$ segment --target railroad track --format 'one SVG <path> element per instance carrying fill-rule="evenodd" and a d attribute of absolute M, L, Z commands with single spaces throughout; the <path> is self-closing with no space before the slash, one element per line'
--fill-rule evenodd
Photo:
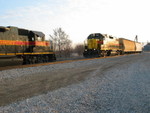
<path fill-rule="evenodd" d="M 48 65 L 56 64 L 67 63 L 79 61 L 91 60 L 96 59 L 112 58 L 114 57 L 125 56 L 123 55 L 118 55 L 116 56 L 108 56 L 104 57 L 92 58 L 81 58 L 73 60 L 69 60 L 57 61 L 53 62 L 41 63 L 36 64 L 22 65 L 8 66 L 0 67 L 0 71 L 5 70 L 14 69 L 21 68 L 34 67 Z"/>

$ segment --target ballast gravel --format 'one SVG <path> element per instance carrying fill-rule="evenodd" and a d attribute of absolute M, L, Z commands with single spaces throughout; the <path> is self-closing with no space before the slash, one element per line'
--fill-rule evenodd
<path fill-rule="evenodd" d="M 50 72 L 54 70 L 68 70 L 71 68 L 79 68 L 85 66 L 91 67 L 97 64 L 97 69 L 94 71 L 89 73 L 90 75 L 83 81 L 79 83 L 70 85 L 69 86 L 52 91 L 47 92 L 47 93 L 32 97 L 22 101 L 15 102 L 11 104 L 4 106 L 0 106 L 0 113 L 149 113 L 150 111 L 150 57 L 150 53 L 144 53 L 140 54 L 132 55 L 110 58 L 104 59 L 97 59 L 85 61 L 80 61 L 68 63 L 50 65 L 44 66 L 34 67 L 19 69 L 14 69 L 0 72 L 0 80 L 7 79 L 14 79 L 21 76 L 26 76 L 37 73 L 46 72 Z M 102 70 L 102 66 L 106 66 L 105 70 Z M 120 63 L 121 61 L 125 61 L 125 63 Z"/>

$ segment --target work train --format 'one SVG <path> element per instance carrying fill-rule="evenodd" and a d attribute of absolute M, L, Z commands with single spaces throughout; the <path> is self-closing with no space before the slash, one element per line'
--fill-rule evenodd
<path fill-rule="evenodd" d="M 94 34 L 90 34 L 87 38 L 87 43 L 85 44 L 85 48 L 83 54 L 84 57 L 98 57 L 109 56 L 113 54 L 121 55 L 122 54 L 139 53 L 143 52 L 142 51 L 142 44 L 138 42 L 133 41 L 122 38 L 117 38 L 106 34 L 96 33 L 92 33 Z"/>
<path fill-rule="evenodd" d="M 46 41 L 45 38 L 45 36 L 42 32 L 29 30 L 15 27 L 10 26 L 6 27 L 1 26 L 0 29 L 0 58 L 4 58 L 15 57 L 22 58 L 23 60 L 23 64 L 29 64 L 36 63 L 47 62 L 51 61 L 56 60 L 55 54 L 52 48 L 50 41 Z"/>
<path fill-rule="evenodd" d="M 45 36 L 42 32 L 29 30 L 15 27 L 10 26 L 6 27 L 1 26 L 0 29 L 0 58 L 9 58 L 13 57 L 22 58 L 23 60 L 23 64 L 27 64 L 40 63 L 44 62 L 55 61 L 56 60 L 55 53 L 52 48 L 52 43 L 49 42 L 51 41 L 47 41 L 45 40 Z M 117 54 L 134 53 L 138 53 L 142 52 L 142 44 L 134 41 L 129 40 L 122 38 L 117 38 L 106 34 L 94 33 L 92 34 L 90 34 L 87 39 L 87 43 L 85 47 L 85 49 L 83 53 L 84 57 L 92 57 L 109 56 L 112 54 Z"/>

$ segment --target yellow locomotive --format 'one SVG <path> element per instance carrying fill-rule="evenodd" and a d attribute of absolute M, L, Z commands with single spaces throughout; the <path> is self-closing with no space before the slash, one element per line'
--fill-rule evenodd
<path fill-rule="evenodd" d="M 90 34 L 87 38 L 87 44 L 85 45 L 85 49 L 83 53 L 84 57 L 95 57 L 106 56 L 110 56 L 111 54 L 115 54 L 119 55 L 119 54 L 141 52 L 142 50 L 142 44 L 139 43 L 134 41 L 129 40 L 122 38 L 117 38 L 110 35 L 98 33 L 92 33 L 94 34 Z"/>

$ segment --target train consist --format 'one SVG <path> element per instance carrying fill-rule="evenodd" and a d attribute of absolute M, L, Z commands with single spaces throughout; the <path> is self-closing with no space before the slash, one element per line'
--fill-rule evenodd
<path fill-rule="evenodd" d="M 142 44 L 138 42 L 133 41 L 122 38 L 117 38 L 106 34 L 96 33 L 92 33 L 94 34 L 90 34 L 87 38 L 87 42 L 85 46 L 85 49 L 83 53 L 84 57 L 96 57 L 105 56 L 109 56 L 113 54 L 117 54 L 117 55 L 133 53 L 138 53 L 142 52 Z"/>
<path fill-rule="evenodd" d="M 45 40 L 45 36 L 42 32 L 29 30 L 15 27 L 10 27 L 12 26 L 5 27 L 1 26 L 0 29 L 0 58 L 6 58 L 15 57 L 22 58 L 23 60 L 23 64 L 29 64 L 36 63 L 47 62 L 51 61 L 56 60 L 55 54 L 52 49 L 50 42 Z"/>

